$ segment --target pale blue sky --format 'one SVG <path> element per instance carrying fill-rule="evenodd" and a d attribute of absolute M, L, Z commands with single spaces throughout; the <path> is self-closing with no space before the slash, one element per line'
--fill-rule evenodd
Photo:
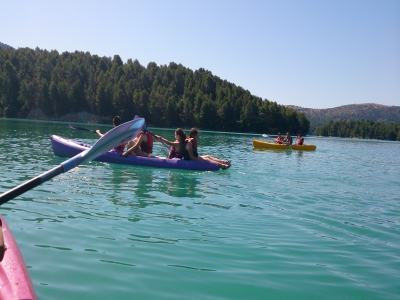
<path fill-rule="evenodd" d="M 72 52 L 76 50 L 109 57 L 119 54 L 125 63 L 129 58 L 136 59 L 145 67 L 150 61 L 162 66 L 174 62 L 194 70 L 204 68 L 221 78 L 240 86 L 257 96 L 285 105 L 294 105 L 312 108 L 327 108 L 356 103 L 375 103 L 400 106 L 400 0 L 325 0 L 279 0 L 274 1 L 204 0 L 199 1 L 185 0 L 144 1 L 40 0 L 34 1 L 0 0 L 0 41 L 16 48 L 23 47 Z"/>

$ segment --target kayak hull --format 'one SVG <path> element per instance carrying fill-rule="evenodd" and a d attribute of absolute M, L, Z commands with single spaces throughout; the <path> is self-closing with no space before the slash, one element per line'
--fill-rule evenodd
<path fill-rule="evenodd" d="M 291 147 L 283 144 L 279 144 L 267 142 L 257 140 L 253 140 L 253 144 L 254 148 L 267 148 L 276 149 L 291 150 Z"/>
<path fill-rule="evenodd" d="M 300 145 L 294 144 L 290 146 L 288 146 L 284 144 L 279 144 L 268 142 L 257 140 L 253 140 L 253 147 L 256 148 L 268 148 L 273 149 L 292 150 L 299 150 L 312 151 L 316 150 L 316 146 L 314 145 Z"/>
<path fill-rule="evenodd" d="M 121 156 L 121 153 L 113 151 L 109 151 L 93 160 L 97 161 L 118 164 L 142 166 L 161 168 L 184 169 L 206 171 L 214 171 L 219 169 L 219 165 L 215 163 L 207 162 L 206 161 L 202 162 L 191 161 L 180 159 L 168 159 L 153 157 L 142 157 L 133 155 L 129 155 L 126 157 Z M 51 138 L 53 153 L 57 156 L 70 158 L 86 150 L 92 146 L 78 141 L 71 140 L 60 136 L 53 135 Z"/>
<path fill-rule="evenodd" d="M 16 299 L 37 299 L 37 297 L 28 271 L 23 258 L 16 241 L 10 229 L 2 216 L 0 214 L 0 220 L 1 218 L 3 236 L 6 249 L 3 259 L 0 264 L 0 299 L 5 299 L 9 300 Z"/>
<path fill-rule="evenodd" d="M 301 145 L 293 145 L 291 146 L 293 150 L 301 150 L 312 151 L 316 150 L 316 145 L 307 144 L 303 145 L 305 144 Z"/>

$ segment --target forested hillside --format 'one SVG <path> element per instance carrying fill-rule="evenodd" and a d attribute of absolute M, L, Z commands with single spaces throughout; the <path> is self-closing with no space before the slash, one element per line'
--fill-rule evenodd
<path fill-rule="evenodd" d="M 316 128 L 325 124 L 331 121 L 346 121 L 353 120 L 358 121 L 363 120 L 370 120 L 374 122 L 391 123 L 389 122 L 400 123 L 400 106 L 388 106 L 370 103 L 365 104 L 354 104 L 325 109 L 320 109 L 306 108 L 295 106 L 287 106 L 299 112 L 304 113 L 306 117 L 310 120 L 310 131 L 313 132 Z"/>
<path fill-rule="evenodd" d="M 331 121 L 318 128 L 314 131 L 314 135 L 324 136 L 341 137 L 358 138 L 369 139 L 390 140 L 394 141 L 396 140 L 400 141 L 400 123 L 390 123 L 376 122 L 365 120 L 359 121 Z"/>
<path fill-rule="evenodd" d="M 39 108 L 50 118 L 83 111 L 109 117 L 120 115 L 125 121 L 133 118 L 135 114 L 145 117 L 147 122 L 153 126 L 172 127 L 176 126 L 187 127 L 196 126 L 203 129 L 221 130 L 225 131 L 271 133 L 282 131 L 300 132 L 305 133 L 309 131 L 310 122 L 304 115 L 282 105 L 251 95 L 249 91 L 223 80 L 202 68 L 194 71 L 172 61 L 169 65 L 158 65 L 153 62 L 144 67 L 136 60 L 129 59 L 125 64 L 117 54 L 112 58 L 93 55 L 87 52 L 61 53 L 38 49 L 20 48 L 0 50 L 0 116 L 25 118 L 31 110 Z"/>

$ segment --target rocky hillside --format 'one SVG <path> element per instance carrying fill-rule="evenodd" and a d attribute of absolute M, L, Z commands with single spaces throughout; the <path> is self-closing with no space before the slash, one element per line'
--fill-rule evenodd
<path fill-rule="evenodd" d="M 390 122 L 400 123 L 400 106 L 387 106 L 378 104 L 368 103 L 366 104 L 354 104 L 325 109 L 321 109 L 305 108 L 297 106 L 286 106 L 295 110 L 295 111 L 304 113 L 306 117 L 310 120 L 310 132 L 312 132 L 318 127 L 330 121 L 355 120 L 371 120 L 375 122 L 391 123 Z"/>

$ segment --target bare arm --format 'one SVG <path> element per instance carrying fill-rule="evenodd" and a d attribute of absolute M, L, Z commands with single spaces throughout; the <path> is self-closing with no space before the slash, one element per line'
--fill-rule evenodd
<path fill-rule="evenodd" d="M 160 143 L 164 143 L 170 146 L 179 147 L 180 145 L 179 141 L 176 141 L 172 142 L 160 136 L 158 136 L 157 141 L 162 142 Z"/>
<path fill-rule="evenodd" d="M 99 131 L 101 130 L 96 130 L 96 132 L 100 138 L 101 137 L 104 135 Z"/>

